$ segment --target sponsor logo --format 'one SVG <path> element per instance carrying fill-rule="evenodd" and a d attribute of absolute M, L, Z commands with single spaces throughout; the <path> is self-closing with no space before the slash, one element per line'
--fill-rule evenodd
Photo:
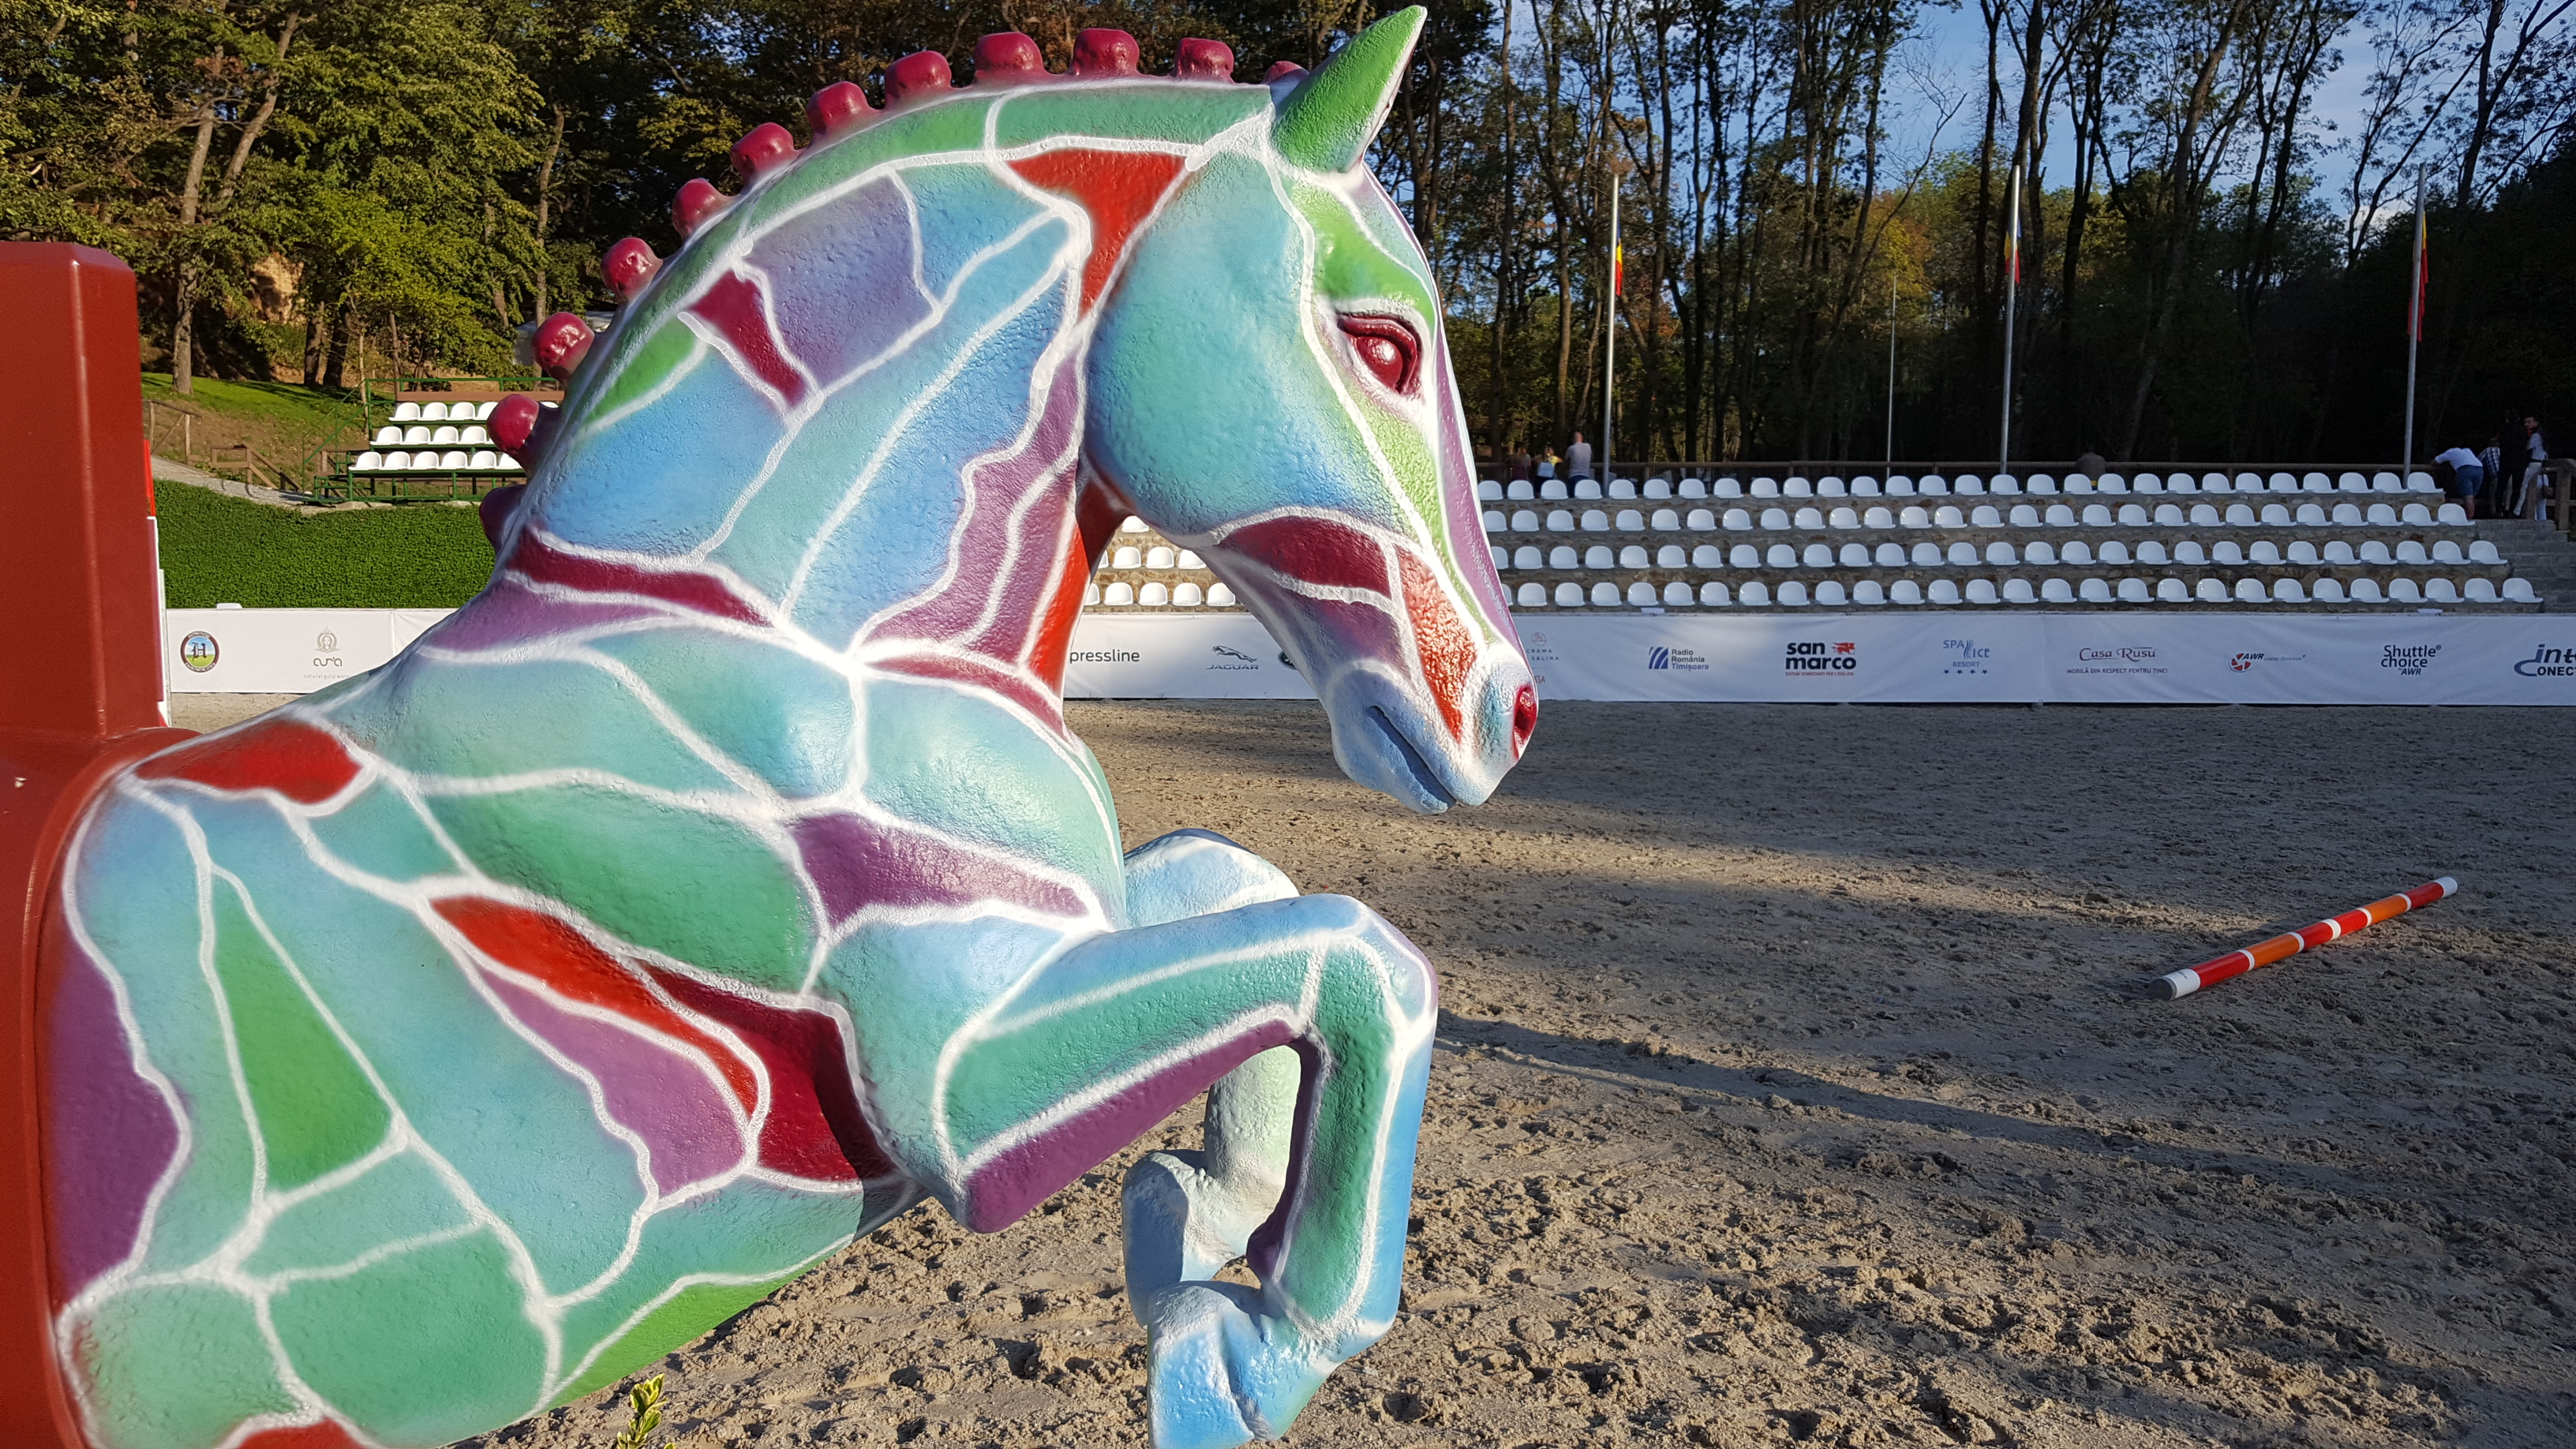
<path fill-rule="evenodd" d="M 2379 666 L 2405 677 L 2421 677 L 2435 664 L 2443 646 L 2437 644 L 2427 645 L 2391 645 L 2384 646 Z"/>
<path fill-rule="evenodd" d="M 1107 650 L 1073 650 L 1068 653 L 1069 661 L 1081 663 L 1132 663 L 1141 662 L 1141 653 L 1137 651 L 1111 649 Z"/>
<path fill-rule="evenodd" d="M 1792 641 L 1785 646 L 1784 672 L 1794 675 L 1841 673 L 1856 673 L 1859 662 L 1856 642 Z"/>
<path fill-rule="evenodd" d="M 2304 660 L 2305 654 L 2291 655 L 2262 652 L 2241 652 L 2230 657 L 2229 666 L 2231 671 L 2240 673 L 2252 670 L 2257 663 L 2280 663 Z"/>
<path fill-rule="evenodd" d="M 1940 647 L 1946 656 L 1942 674 L 1946 676 L 1965 675 L 1983 675 L 1991 673 L 1992 647 L 1977 644 L 1971 639 L 1945 639 Z"/>
<path fill-rule="evenodd" d="M 219 644 L 213 635 L 203 631 L 194 631 L 183 637 L 180 648 L 180 659 L 184 666 L 193 672 L 204 673 L 214 668 L 220 656 Z"/>
<path fill-rule="evenodd" d="M 2530 659 L 2515 662 L 2514 672 L 2525 677 L 2576 677 L 2576 647 L 2540 645 Z"/>
<path fill-rule="evenodd" d="M 327 654 L 337 652 L 339 645 L 335 632 L 324 630 L 317 634 L 314 646 L 317 652 Z"/>
<path fill-rule="evenodd" d="M 1212 653 L 1219 656 L 1218 661 L 1207 666 L 1210 671 L 1236 671 L 1259 670 L 1260 662 L 1253 656 L 1226 646 L 1212 646 Z M 1284 663 L 1285 656 L 1283 651 L 1282 658 Z"/>
<path fill-rule="evenodd" d="M 2169 670 L 2161 662 L 2158 647 L 2141 645 L 2079 646 L 2076 664 L 2068 667 L 2065 672 L 2074 675 L 2164 674 Z"/>
<path fill-rule="evenodd" d="M 1708 670 L 1711 666 L 1706 657 L 1688 647 L 1652 646 L 1648 651 L 1646 668 L 1651 671 L 1664 671 L 1699 672 Z"/>

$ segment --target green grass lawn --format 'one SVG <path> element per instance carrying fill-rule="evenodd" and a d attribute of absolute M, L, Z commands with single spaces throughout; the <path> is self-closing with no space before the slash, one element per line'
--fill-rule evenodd
<path fill-rule="evenodd" d="M 474 509 L 431 504 L 300 514 L 182 484 L 157 483 L 155 493 L 168 607 L 203 608 L 230 601 L 248 607 L 454 607 L 472 597 L 489 577 L 495 561 Z"/>
<path fill-rule="evenodd" d="M 355 394 L 336 389 L 310 388 L 290 383 L 197 378 L 190 398 L 180 400 L 172 391 L 169 373 L 143 373 L 142 392 L 147 401 L 183 402 L 205 411 L 239 417 L 264 419 L 298 431 L 326 435 L 342 425 L 356 427 L 364 421 Z"/>

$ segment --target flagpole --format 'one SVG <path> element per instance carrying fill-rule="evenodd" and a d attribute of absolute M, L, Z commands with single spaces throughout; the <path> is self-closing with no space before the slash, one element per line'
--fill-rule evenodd
<path fill-rule="evenodd" d="M 1885 468 L 1892 472 L 1893 452 L 1893 432 L 1897 384 L 1897 338 L 1898 314 L 1897 279 L 1891 274 L 1890 287 L 1890 319 L 1888 397 L 1886 416 L 1886 451 Z"/>
<path fill-rule="evenodd" d="M 1613 160 L 1610 170 L 1610 287 L 1606 304 L 1604 397 L 1604 414 L 1599 475 L 1605 489 L 1612 476 L 1611 454 L 1615 413 L 1615 347 L 1622 266 L 1620 235 L 1620 178 L 1626 167 L 1618 160 Z"/>
<path fill-rule="evenodd" d="M 2005 256 L 2007 272 L 2006 313 L 2006 331 L 2004 340 L 1999 471 L 2009 472 L 2011 418 L 2013 397 L 2012 384 L 2018 289 L 2018 251 L 2021 227 L 2022 163 L 2016 159 L 2011 175 L 2008 208 L 2010 212 Z"/>
<path fill-rule="evenodd" d="M 2417 395 L 2417 355 L 2423 329 L 2426 273 L 2426 233 L 2422 184 L 2419 180 L 2414 209 L 2413 265 L 2411 269 L 2408 325 L 2409 339 L 2403 454 L 2400 471 L 2401 477 L 2412 470 L 2415 411 Z"/>

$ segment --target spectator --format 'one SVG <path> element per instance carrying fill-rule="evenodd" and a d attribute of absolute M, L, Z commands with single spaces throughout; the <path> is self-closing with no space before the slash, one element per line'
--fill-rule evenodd
<path fill-rule="evenodd" d="M 1555 478 L 1559 476 L 1560 458 L 1552 444 L 1546 446 L 1538 461 L 1538 476 L 1543 479 Z"/>
<path fill-rule="evenodd" d="M 1509 462 L 1511 480 L 1526 482 L 1532 479 L 1533 460 L 1525 445 L 1518 445 L 1510 456 Z"/>
<path fill-rule="evenodd" d="M 1576 479 L 1589 479 L 1594 477 L 1593 466 L 1593 450 L 1582 432 L 1576 432 L 1565 456 L 1569 477 Z"/>
<path fill-rule="evenodd" d="M 2485 476 L 2485 497 L 2481 500 L 2488 505 L 2486 511 L 2491 514 L 2499 512 L 2497 492 L 2501 486 L 2501 481 L 2509 476 L 2506 471 L 2505 460 L 2501 445 L 2501 435 L 2492 435 L 2486 447 L 2480 450 L 2479 461 Z"/>
<path fill-rule="evenodd" d="M 2539 506 L 2542 490 L 2542 480 L 2548 455 L 2540 426 L 2535 417 L 2526 416 L 2523 421 L 2527 459 L 2522 475 L 2522 497 L 2513 515 L 2527 518 L 2539 516 Z"/>
<path fill-rule="evenodd" d="M 2455 446 L 2436 456 L 2435 462 L 2447 465 L 2452 469 L 2449 492 L 2473 518 L 2477 516 L 2478 495 L 2485 480 L 2484 469 L 2476 454 L 2463 447 Z"/>
<path fill-rule="evenodd" d="M 2107 469 L 2107 462 L 2096 452 L 2087 451 L 2075 460 L 2074 468 L 2077 475 L 2088 478 L 2099 478 Z"/>

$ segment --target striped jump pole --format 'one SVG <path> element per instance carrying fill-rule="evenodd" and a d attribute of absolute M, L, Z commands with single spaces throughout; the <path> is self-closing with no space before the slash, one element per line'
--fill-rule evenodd
<path fill-rule="evenodd" d="M 2443 877 L 2397 894 L 2189 968 L 2175 971 L 2157 979 L 2166 999 L 2176 999 L 2407 912 L 2431 904 L 2457 892 L 2456 879 Z"/>

